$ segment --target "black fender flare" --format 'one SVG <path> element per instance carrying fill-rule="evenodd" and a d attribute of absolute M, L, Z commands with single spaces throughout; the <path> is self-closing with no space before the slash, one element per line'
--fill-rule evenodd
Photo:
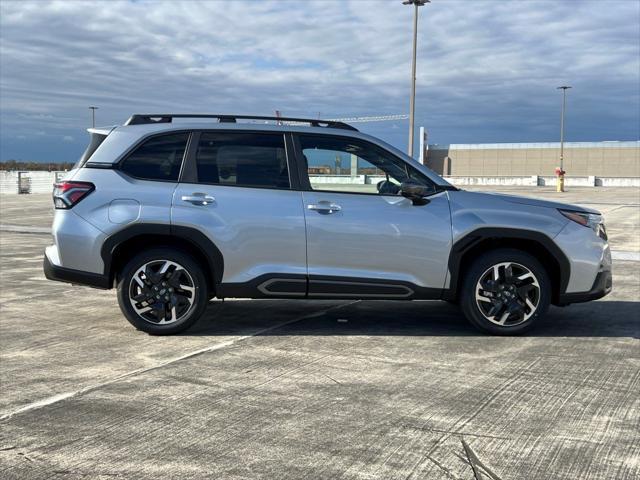
<path fill-rule="evenodd" d="M 101 250 L 101 256 L 104 263 L 104 274 L 113 281 L 113 257 L 116 250 L 121 244 L 134 238 L 145 235 L 153 235 L 169 237 L 187 242 L 198 250 L 206 260 L 216 286 L 221 283 L 224 270 L 224 260 L 221 251 L 206 235 L 196 228 L 164 224 L 132 224 L 109 236 L 103 243 Z"/>
<path fill-rule="evenodd" d="M 455 297 L 460 279 L 461 261 L 465 254 L 481 242 L 487 240 L 524 240 L 536 242 L 556 261 L 560 268 L 559 290 L 557 294 L 561 295 L 565 292 L 570 278 L 571 270 L 570 263 L 566 255 L 555 243 L 552 238 L 541 232 L 532 230 L 496 227 L 481 227 L 468 233 L 456 241 L 453 245 L 449 256 L 448 267 L 450 275 L 449 287 L 444 298 L 451 298 Z"/>

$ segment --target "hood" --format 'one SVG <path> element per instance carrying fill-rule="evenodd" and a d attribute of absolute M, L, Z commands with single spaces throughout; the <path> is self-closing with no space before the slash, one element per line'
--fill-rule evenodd
<path fill-rule="evenodd" d="M 600 214 L 600 212 L 596 210 L 582 206 L 533 198 L 520 196 L 496 193 L 484 193 L 487 195 L 500 198 L 500 199 L 511 203 L 515 203 L 534 206 L 575 211 L 596 214 Z"/>

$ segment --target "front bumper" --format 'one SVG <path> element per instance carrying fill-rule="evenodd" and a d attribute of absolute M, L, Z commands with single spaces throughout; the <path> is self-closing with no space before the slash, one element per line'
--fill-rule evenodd
<path fill-rule="evenodd" d="M 574 303 L 586 302 L 598 299 L 603 297 L 610 293 L 612 289 L 612 273 L 609 269 L 598 273 L 592 287 L 588 292 L 568 293 L 560 294 L 558 304 L 560 306 L 565 306 Z"/>
<path fill-rule="evenodd" d="M 108 276 L 104 275 L 61 267 L 54 264 L 50 261 L 46 253 L 44 256 L 43 266 L 44 274 L 47 279 L 69 283 L 89 286 L 94 288 L 107 289 L 112 288 Z"/>

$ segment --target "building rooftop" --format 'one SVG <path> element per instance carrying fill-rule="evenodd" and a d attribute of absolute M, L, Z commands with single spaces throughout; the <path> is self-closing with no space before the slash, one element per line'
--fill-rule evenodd
<path fill-rule="evenodd" d="M 466 150 L 495 149 L 529 149 L 533 148 L 548 149 L 560 149 L 560 142 L 541 142 L 539 143 L 498 143 L 476 144 L 430 144 L 428 149 L 439 150 Z M 564 142 L 564 148 L 640 148 L 640 140 L 636 141 L 612 141 L 590 142 Z"/>

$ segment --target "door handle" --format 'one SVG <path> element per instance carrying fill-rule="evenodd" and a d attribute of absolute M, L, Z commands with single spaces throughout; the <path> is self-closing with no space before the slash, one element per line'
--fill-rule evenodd
<path fill-rule="evenodd" d="M 191 203 L 195 205 L 205 206 L 211 204 L 215 201 L 215 197 L 198 192 L 196 192 L 191 195 L 183 195 L 180 200 Z"/>
<path fill-rule="evenodd" d="M 333 203 L 325 202 L 322 201 L 317 204 L 311 204 L 307 205 L 307 209 L 317 211 L 323 214 L 330 214 L 342 211 L 341 210 L 341 206 Z"/>

